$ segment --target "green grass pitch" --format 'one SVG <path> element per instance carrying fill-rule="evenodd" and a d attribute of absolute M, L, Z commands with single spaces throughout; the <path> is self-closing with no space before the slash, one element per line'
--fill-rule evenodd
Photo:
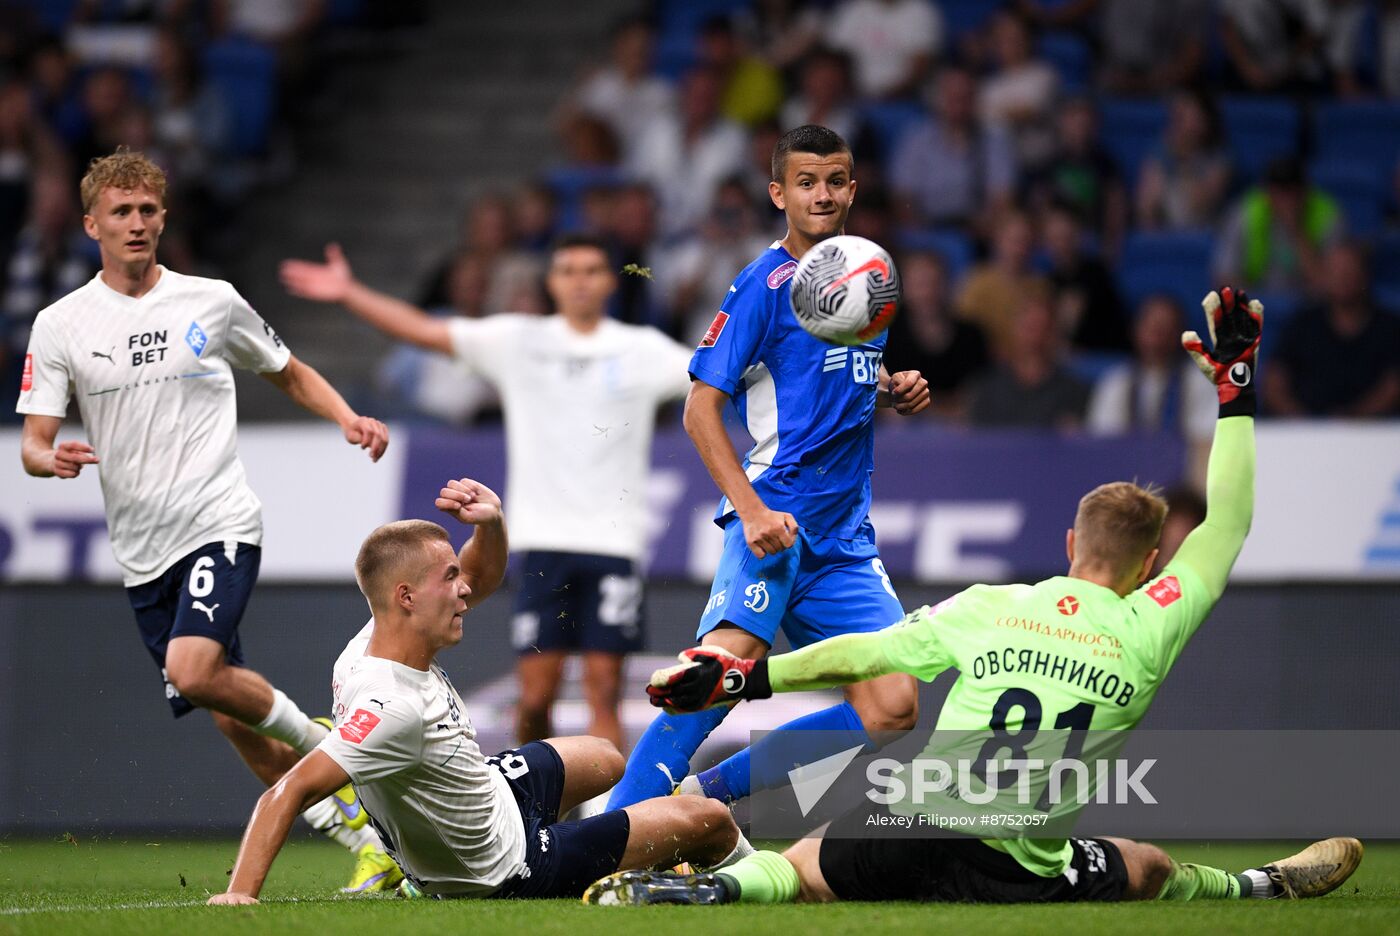
<path fill-rule="evenodd" d="M 1359 872 L 1342 889 L 1326 898 L 1303 902 L 1012 906 L 848 904 L 830 906 L 595 908 L 568 901 L 404 901 L 393 898 L 340 898 L 333 893 L 348 873 L 349 859 L 342 850 L 321 841 L 297 841 L 286 849 L 273 869 L 262 906 L 247 908 L 202 907 L 203 898 L 224 888 L 237 843 L 230 841 L 77 841 L 0 841 L 0 934 L 100 934 L 195 933 L 206 936 L 229 933 L 510 934 L 537 936 L 653 936 L 682 933 L 835 933 L 874 936 L 933 932 L 977 936 L 1072 933 L 1076 936 L 1321 933 L 1335 934 L 1394 933 L 1400 931 L 1400 843 L 1371 842 Z M 1175 857 L 1235 869 L 1292 852 L 1294 844 L 1168 844 Z"/>

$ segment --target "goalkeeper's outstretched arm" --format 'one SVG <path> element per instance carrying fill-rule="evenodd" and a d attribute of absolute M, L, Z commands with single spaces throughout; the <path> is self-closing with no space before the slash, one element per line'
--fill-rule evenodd
<path fill-rule="evenodd" d="M 1221 405 L 1207 472 L 1207 512 L 1205 520 L 1185 539 L 1172 563 L 1188 565 L 1206 587 L 1212 603 L 1220 597 L 1252 523 L 1256 453 L 1254 432 L 1256 356 L 1262 330 L 1263 305 L 1240 294 L 1236 295 L 1227 287 L 1218 295 L 1212 292 L 1203 302 L 1214 347 L 1208 352 L 1196 332 L 1183 334 L 1183 345 L 1205 375 L 1216 384 Z"/>

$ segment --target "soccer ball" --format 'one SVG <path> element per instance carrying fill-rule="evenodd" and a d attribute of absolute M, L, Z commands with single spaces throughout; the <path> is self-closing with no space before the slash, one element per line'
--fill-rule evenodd
<path fill-rule="evenodd" d="M 901 285 L 893 261 L 884 249 L 870 240 L 858 236 L 840 235 L 820 242 L 804 255 L 792 279 L 790 302 L 797 320 L 806 331 L 821 340 L 838 345 L 856 345 L 870 341 L 886 329 L 894 317 Z"/>

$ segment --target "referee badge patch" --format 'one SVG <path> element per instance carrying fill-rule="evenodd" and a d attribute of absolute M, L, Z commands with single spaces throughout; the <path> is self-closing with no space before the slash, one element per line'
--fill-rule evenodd
<path fill-rule="evenodd" d="M 342 738 L 352 744 L 361 744 L 381 721 L 381 717 L 365 709 L 357 709 L 339 726 L 338 730 Z"/>

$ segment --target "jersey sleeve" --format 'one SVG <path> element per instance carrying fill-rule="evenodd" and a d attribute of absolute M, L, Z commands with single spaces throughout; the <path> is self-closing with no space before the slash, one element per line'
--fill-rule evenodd
<path fill-rule="evenodd" d="M 73 389 L 72 374 L 58 325 L 48 316 L 40 314 L 34 323 L 24 361 L 16 413 L 28 415 L 50 416 L 60 418 L 65 417 Z"/>
<path fill-rule="evenodd" d="M 742 276 L 731 288 L 705 335 L 690 359 L 689 372 L 691 376 L 732 396 L 736 392 L 746 370 L 757 362 L 773 318 L 773 297 L 779 294 L 778 290 L 769 289 L 763 277 Z"/>
<path fill-rule="evenodd" d="M 380 780 L 416 766 L 422 757 L 423 729 L 421 718 L 407 706 L 405 697 L 380 687 L 377 691 L 367 687 L 351 694 L 344 715 L 316 748 L 334 760 L 356 784 Z"/>
<path fill-rule="evenodd" d="M 247 302 L 236 290 L 230 289 L 231 295 L 224 352 L 224 356 L 232 365 L 258 373 L 279 372 L 286 367 L 291 355 L 289 350 L 271 327 Z"/>
<path fill-rule="evenodd" d="M 519 325 L 520 316 L 511 314 L 499 314 L 475 320 L 464 316 L 452 316 L 447 322 L 453 357 L 469 371 L 492 380 L 499 380 L 501 370 L 507 363 L 512 334 Z"/>

